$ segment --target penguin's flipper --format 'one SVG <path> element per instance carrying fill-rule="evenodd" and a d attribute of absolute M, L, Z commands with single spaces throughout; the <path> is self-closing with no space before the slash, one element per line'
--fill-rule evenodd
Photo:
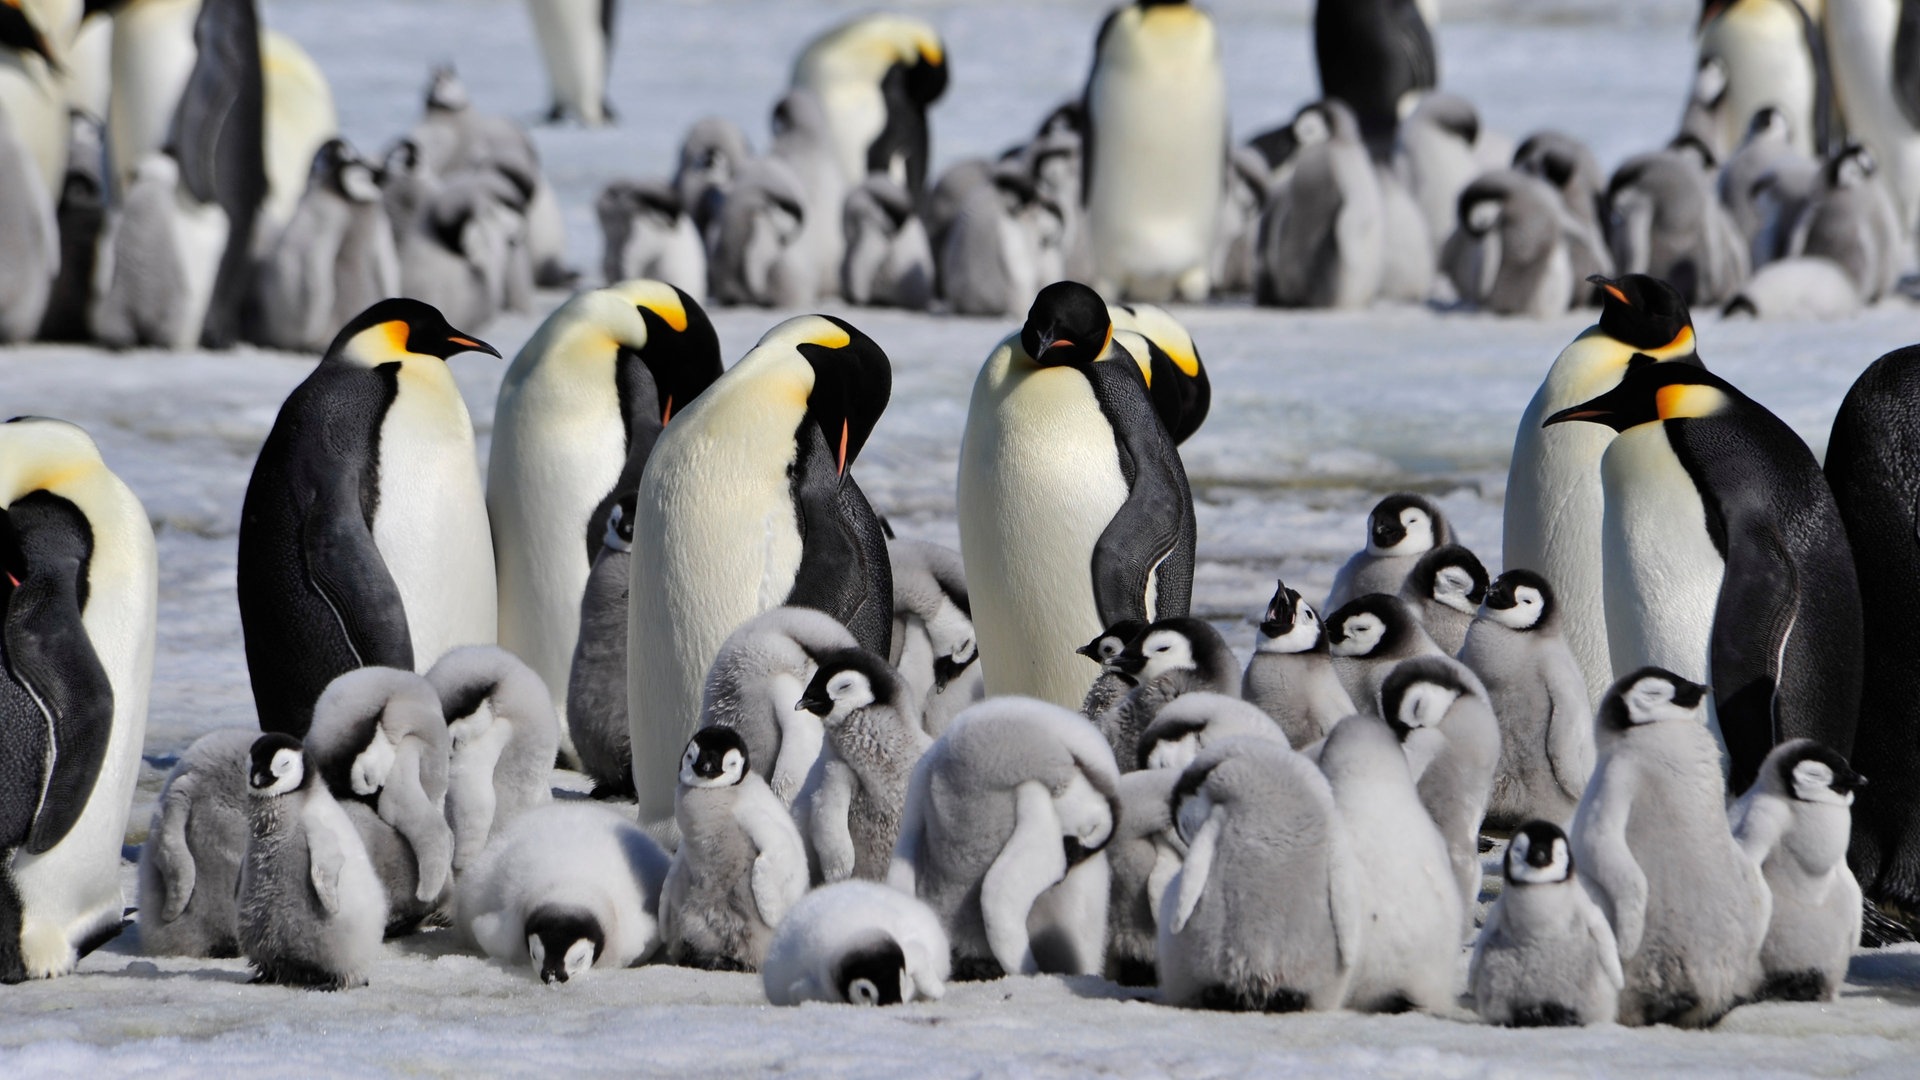
<path fill-rule="evenodd" d="M 1222 829 L 1224 811 L 1216 807 L 1190 841 L 1187 855 L 1179 873 L 1175 908 L 1171 915 L 1170 929 L 1176 934 L 1183 931 L 1204 893 Z"/>
<path fill-rule="evenodd" d="M 179 918 L 192 897 L 196 882 L 196 865 L 188 842 L 187 831 L 191 815 L 192 797 L 190 775 L 170 784 L 161 803 L 158 827 L 149 842 L 158 844 L 153 857 L 160 874 L 163 899 L 160 917 L 163 922 L 171 922 Z"/>
<path fill-rule="evenodd" d="M 1920 128 L 1920 0 L 1903 0 L 1899 10 L 1898 25 L 1893 50 L 1892 93 L 1904 116 L 1915 128 Z"/>
<path fill-rule="evenodd" d="M 808 864 L 803 844 L 786 807 L 764 784 L 750 779 L 740 792 L 734 811 L 735 818 L 746 833 L 757 853 L 752 865 L 750 887 L 760 918 L 769 926 L 776 926 L 808 888 Z"/>
<path fill-rule="evenodd" d="M 1750 530 L 1743 543 L 1729 544 L 1727 564 L 1715 613 L 1710 651 L 1710 669 L 1718 721 L 1730 760 L 1729 791 L 1743 791 L 1758 773 L 1761 762 L 1782 737 L 1778 707 L 1783 662 L 1798 619 L 1802 601 L 1798 570 L 1777 531 L 1770 524 Z"/>
<path fill-rule="evenodd" d="M 1034 974 L 1038 969 L 1026 923 L 1036 900 L 1064 876 L 1068 869 L 1061 826 L 1050 790 L 1038 781 L 1026 781 L 1013 790 L 1015 826 L 982 880 L 979 899 L 985 934 L 990 950 L 1007 974 Z"/>
<path fill-rule="evenodd" d="M 881 656 L 890 655 L 893 617 L 893 588 L 884 530 L 861 489 L 850 475 L 843 475 L 816 424 L 802 426 L 793 474 L 793 495 L 799 512 L 802 555 L 786 605 L 822 610 L 844 624 L 862 647 Z"/>
<path fill-rule="evenodd" d="M 886 875 L 886 885 L 908 895 L 917 896 L 918 865 L 925 842 L 926 790 L 930 769 L 939 751 L 937 746 L 924 753 L 911 772 L 894 853 Z"/>
<path fill-rule="evenodd" d="M 316 898 L 324 911 L 331 916 L 340 911 L 339 882 L 346 856 L 340 833 L 324 827 L 307 829 L 307 844 L 309 852 L 309 875 Z"/>
<path fill-rule="evenodd" d="M 1603 972 L 1612 986 L 1617 990 L 1625 988 L 1625 981 L 1621 961 L 1621 949 L 1611 927 L 1597 905 L 1593 903 L 1590 897 L 1582 896 L 1581 900 L 1585 902 L 1585 919 L 1588 934 L 1598 952 Z"/>
<path fill-rule="evenodd" d="M 1563 654 L 1545 671 L 1550 710 L 1546 720 L 1547 758 L 1554 781 L 1569 798 L 1577 803 L 1593 771 L 1596 752 L 1593 736 L 1592 715 L 1584 676 L 1569 654 Z"/>
<path fill-rule="evenodd" d="M 215 2 L 203 3 L 193 31 L 198 53 L 173 119 L 169 143 L 179 163 L 181 184 L 201 203 L 215 203 L 234 180 L 219 176 L 222 142 L 239 134 L 228 129 L 237 121 L 251 70 L 254 99 L 260 95 L 261 67 L 258 24 L 252 3 Z M 256 131 L 251 138 L 257 146 L 261 135 Z"/>
<path fill-rule="evenodd" d="M 1575 816 L 1571 831 L 1576 848 L 1576 863 L 1582 866 L 1580 881 L 1590 890 L 1615 933 L 1620 957 L 1629 958 L 1638 952 L 1644 932 L 1649 883 L 1628 845 L 1625 830 L 1633 808 L 1632 790 L 1638 783 L 1630 764 L 1611 757 L 1594 776 Z"/>
<path fill-rule="evenodd" d="M 403 602 L 397 586 L 377 548 L 365 519 L 358 513 L 332 513 L 317 507 L 304 522 L 301 551 L 307 584 L 327 602 L 353 655 L 360 665 L 383 665 L 411 671 L 414 667 L 412 646 Z M 336 506 L 348 506 L 344 492 L 339 499 L 326 501 Z"/>
<path fill-rule="evenodd" d="M 1114 432 L 1120 466 L 1129 488 L 1127 499 L 1107 525 L 1093 551 L 1091 567 L 1097 612 L 1102 627 L 1128 620 L 1150 621 L 1187 615 L 1189 611 L 1194 560 L 1195 517 L 1187 478 L 1173 441 L 1154 410 L 1150 393 L 1136 364 L 1097 361 L 1087 371 L 1087 377 Z"/>
<path fill-rule="evenodd" d="M 385 783 L 379 790 L 377 814 L 405 838 L 415 857 L 417 878 L 416 898 L 423 903 L 435 900 L 445 888 L 452 872 L 453 834 L 442 807 L 427 795 L 422 778 L 421 739 L 406 736 L 397 743 L 394 761 Z"/>
<path fill-rule="evenodd" d="M 822 882 L 829 883 L 851 879 L 857 856 L 849 825 L 849 816 L 856 780 L 850 767 L 836 758 L 825 762 L 821 783 L 812 794 L 808 815 L 808 836 L 812 843 Z"/>
<path fill-rule="evenodd" d="M 1348 836 L 1342 827 L 1331 830 L 1328 846 L 1328 903 L 1339 969 L 1343 973 L 1351 970 L 1361 953 L 1364 920 L 1361 898 L 1364 894 L 1361 871 L 1352 851 Z"/>

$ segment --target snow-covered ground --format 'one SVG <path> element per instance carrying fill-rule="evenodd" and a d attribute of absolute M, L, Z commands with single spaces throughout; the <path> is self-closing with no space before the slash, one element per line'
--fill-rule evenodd
<path fill-rule="evenodd" d="M 1434 1017 L 1230 1017 L 1170 1010 L 1131 1000 L 1100 980 L 1019 979 L 956 988 L 945 1003 L 879 1012 L 767 1009 L 754 978 L 657 968 L 602 974 L 552 992 L 520 973 L 450 953 L 441 933 L 394 945 L 365 990 L 327 996 L 247 986 L 240 962 L 144 960 L 132 933 L 85 961 L 77 978 L 0 990 L 0 1077 L 165 1072 L 490 1074 L 602 1068 L 693 1076 L 767 1070 L 836 1075 L 1224 1075 L 1598 1075 L 1689 1071 L 1729 1075 L 1912 1075 L 1920 1043 L 1920 950 L 1863 954 L 1838 1005 L 1744 1007 L 1713 1032 L 1506 1032 Z M 1361 538 L 1363 514 L 1382 493 L 1409 488 L 1437 495 L 1466 543 L 1497 567 L 1505 467 L 1515 422 L 1545 367 L 1586 318 L 1527 323 L 1389 307 L 1358 315 L 1302 315 L 1223 306 L 1183 310 L 1214 379 L 1213 415 L 1185 449 L 1200 525 L 1196 605 L 1243 649 L 1277 574 L 1316 597 Z M 173 757 L 203 731 L 254 722 L 232 585 L 238 513 L 253 458 L 285 394 L 310 370 L 312 359 L 255 351 L 175 355 L 36 346 L 0 351 L 0 415 L 51 414 L 84 424 L 149 509 L 160 540 L 161 608 L 147 769 L 128 839 L 142 840 L 153 795 Z M 1590 139 L 1605 166 L 1670 134 L 1690 75 L 1692 0 L 1443 0 L 1442 81 L 1480 104 L 1489 127 L 1517 136 L 1549 123 Z M 683 128 L 705 113 L 730 115 L 758 139 L 796 47 L 811 33 L 870 4 L 801 0 L 627 0 L 611 92 L 624 123 L 611 131 L 542 130 L 535 134 L 567 210 L 575 262 L 598 265 L 591 199 L 609 178 L 667 172 Z M 545 110 L 544 80 L 519 0 L 262 0 L 265 21 L 303 41 L 332 79 L 348 137 L 374 152 L 413 123 L 428 64 L 456 60 L 481 107 L 529 118 Z M 1010 326 L 996 321 L 846 311 L 893 359 L 894 400 L 854 471 L 900 533 L 954 543 L 953 476 L 967 393 L 981 359 Z M 1001 149 L 1080 85 L 1105 0 L 903 2 L 940 26 L 950 42 L 954 81 L 934 117 L 937 163 Z M 1819 452 L 1841 395 L 1868 361 L 1920 337 L 1915 310 L 1895 303 L 1840 326 L 1698 321 L 1708 364 L 1788 419 Z M 1314 91 L 1307 0 L 1220 0 L 1236 133 L 1249 134 L 1285 118 Z M 453 360 L 486 454 L 494 394 L 505 362 L 473 354 Z M 714 317 L 729 360 L 745 352 L 781 313 L 719 310 Z M 481 332 L 510 357 L 539 320 L 512 316 Z"/>

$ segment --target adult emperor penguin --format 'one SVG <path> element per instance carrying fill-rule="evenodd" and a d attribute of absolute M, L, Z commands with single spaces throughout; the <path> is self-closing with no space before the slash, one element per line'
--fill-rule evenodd
<path fill-rule="evenodd" d="M 921 20 L 888 13 L 873 13 L 854 18 L 810 41 L 795 62 L 791 86 L 811 90 L 819 99 L 834 152 L 850 189 L 870 173 L 887 175 L 916 198 L 924 193 L 930 154 L 927 109 L 944 94 L 948 80 L 945 45 L 937 30 Z"/>
<path fill-rule="evenodd" d="M 1824 21 L 1836 92 L 1849 135 L 1867 145 L 1884 169 L 1909 234 L 1920 221 L 1920 0 L 1827 0 Z"/>
<path fill-rule="evenodd" d="M 437 310 L 418 301 L 392 298 L 375 304 L 343 327 L 319 364 L 283 405 L 253 470 L 240 525 L 237 582 L 250 674 L 263 729 L 304 735 L 316 700 L 333 677 L 360 666 L 427 667 L 451 646 L 492 642 L 496 618 L 492 547 L 474 459 L 472 423 L 444 360 L 463 351 L 498 352 L 484 343 L 451 328 Z"/>
<path fill-rule="evenodd" d="M 1165 309 L 1153 304 L 1109 305 L 1109 316 L 1116 333 L 1130 332 L 1122 344 L 1137 360 L 1152 392 L 1157 413 L 1176 444 L 1183 443 L 1202 425 L 1210 409 L 1211 394 L 1210 381 L 1190 332 Z"/>
<path fill-rule="evenodd" d="M 957 502 L 963 554 L 988 694 L 1027 694 L 1071 708 L 1080 707 L 1090 679 L 1075 650 L 1123 619 L 1149 621 L 1186 615 L 1190 604 L 1195 524 L 1185 470 L 1134 362 L 1101 362 L 1116 350 L 1108 308 L 1091 288 L 1076 282 L 1056 282 L 1040 291 L 1021 330 L 991 352 L 975 384 L 960 452 Z"/>
<path fill-rule="evenodd" d="M 1824 154 L 1833 135 L 1833 72 L 1829 70 L 1827 50 L 1819 22 L 1819 5 L 1793 0 L 1703 0 L 1698 27 L 1700 60 L 1718 60 L 1725 75 L 1725 88 L 1713 106 L 1705 135 L 1717 156 L 1724 158 L 1740 143 L 1754 114 L 1766 106 L 1781 109 L 1791 121 L 1793 143 L 1805 153 Z"/>
<path fill-rule="evenodd" d="M 1225 190 L 1229 140 L 1225 82 L 1217 33 L 1209 14 L 1184 0 L 1133 0 L 1114 9 L 1100 28 L 1084 96 L 1086 119 L 1084 200 L 1095 284 L 1105 296 L 1155 302 L 1204 300 L 1211 292 L 1212 248 Z"/>
<path fill-rule="evenodd" d="M 1920 648 L 1920 544 L 1916 544 L 1916 507 L 1920 507 L 1920 472 L 1912 465 L 1920 456 L 1920 347 L 1908 347 L 1881 356 L 1862 373 L 1842 402 L 1828 443 L 1825 471 L 1853 546 L 1864 620 L 1862 667 L 1873 675 L 1864 680 L 1853 759 L 1872 766 L 1874 783 L 1856 793 L 1850 862 L 1867 896 L 1880 913 L 1902 926 L 1875 919 L 1868 931 L 1877 945 L 1891 933 L 1904 938 L 1920 933 L 1920 823 L 1909 810 L 1920 787 L 1920 752 L 1909 736 L 1920 721 L 1920 671 L 1904 660 Z"/>
<path fill-rule="evenodd" d="M 814 1001 L 876 1006 L 942 998 L 951 965 L 950 946 L 935 914 L 916 898 L 874 882 L 850 881 L 815 889 L 796 903 L 776 930 L 762 972 L 763 987 L 771 1005 L 794 1005 Z"/>
<path fill-rule="evenodd" d="M 1844 754 L 1852 749 L 1863 677 L 1861 601 L 1847 532 L 1816 458 L 1787 424 L 1719 377 L 1687 364 L 1652 364 L 1632 368 L 1613 390 L 1548 417 L 1547 424 L 1583 419 L 1621 432 L 1601 461 L 1607 508 L 1602 528 L 1610 650 L 1615 666 L 1672 663 L 1712 677 L 1714 717 L 1730 759 L 1730 784 L 1747 787 L 1772 746 L 1789 738 L 1810 737 Z"/>
<path fill-rule="evenodd" d="M 555 123 L 571 117 L 587 127 L 599 127 L 616 119 L 606 95 L 608 74 L 614 41 L 617 0 L 527 0 L 553 97 L 547 120 Z"/>
<path fill-rule="evenodd" d="M 1580 1025 L 1609 1022 L 1614 1018 L 1623 981 L 1616 938 L 1605 916 L 1579 881 L 1567 837 L 1557 825 L 1533 820 L 1516 833 L 1503 859 L 1504 887 L 1489 912 L 1470 959 L 1468 983 L 1475 1011 L 1489 1022 L 1516 1027 Z"/>
<path fill-rule="evenodd" d="M 674 768 L 699 707 L 707 670 L 728 634 L 749 617 L 779 605 L 813 607 L 844 623 L 862 647 L 887 656 L 892 626 L 892 585 L 881 524 L 849 471 L 891 395 L 891 367 L 881 347 L 851 324 L 832 316 L 808 315 L 786 320 L 698 397 L 659 437 L 639 485 L 633 545 L 650 556 L 632 560 L 628 683 L 635 781 L 641 821 L 659 821 L 671 813 Z"/>
<path fill-rule="evenodd" d="M 1603 597 L 1601 527 L 1604 503 L 1599 464 L 1613 439 L 1604 431 L 1583 425 L 1542 427 L 1548 417 L 1617 384 L 1631 366 L 1652 361 L 1671 361 L 1700 366 L 1690 314 L 1678 291 L 1661 280 L 1631 273 L 1617 280 L 1598 280 L 1604 299 L 1599 322 L 1581 333 L 1558 355 L 1523 413 L 1516 430 L 1506 491 L 1503 524 L 1503 558 L 1506 566 L 1533 569 L 1552 582 L 1564 635 L 1586 679 L 1591 707 L 1615 677 L 1609 654 Z"/>
<path fill-rule="evenodd" d="M 20 160 L 40 194 L 58 191 L 68 162 L 67 107 L 62 85 L 68 56 L 58 18 L 49 18 L 48 5 L 12 0 L 0 0 L 0 113 L 11 128 Z M 18 200 L 25 191 L 9 176 L 8 201 Z"/>
<path fill-rule="evenodd" d="M 18 418 L 0 425 L 0 685 L 1 768 L 8 779 L 0 797 L 0 982 L 62 975 L 123 926 L 119 854 L 140 764 L 154 648 L 157 566 L 149 517 L 132 492 L 105 465 L 94 442 L 78 426 L 42 418 Z"/>
<path fill-rule="evenodd" d="M 1358 117 L 1371 153 L 1380 162 L 1388 161 L 1407 96 L 1436 86 L 1438 70 L 1432 22 L 1434 5 L 1417 0 L 1318 0 L 1314 15 L 1314 44 L 1323 97 L 1344 101 Z"/>
<path fill-rule="evenodd" d="M 683 289 L 643 278 L 577 294 L 552 313 L 508 366 L 497 397 L 488 472 L 487 509 L 493 539 L 499 598 L 499 643 L 528 662 L 546 683 L 564 725 L 566 688 L 580 624 L 582 596 L 612 503 L 637 488 L 652 447 L 666 425 L 721 373 L 719 341 L 706 313 Z"/>
<path fill-rule="evenodd" d="M 1338 570 L 1324 608 L 1331 613 L 1356 598 L 1373 593 L 1398 594 L 1420 559 L 1430 551 L 1452 543 L 1452 530 L 1438 506 L 1421 495 L 1399 492 L 1378 502 L 1368 516 L 1367 544 Z"/>

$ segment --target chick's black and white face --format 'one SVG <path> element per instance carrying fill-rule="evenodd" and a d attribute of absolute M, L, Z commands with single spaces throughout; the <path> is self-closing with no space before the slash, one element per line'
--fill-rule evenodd
<path fill-rule="evenodd" d="M 1854 801 L 1854 793 L 1850 790 L 1844 790 L 1837 784 L 1834 770 L 1825 762 L 1810 758 L 1796 763 L 1791 772 L 1791 783 L 1794 797 L 1802 801 L 1850 808 Z"/>
<path fill-rule="evenodd" d="M 1176 738 L 1159 739 L 1146 751 L 1144 766 L 1149 769 L 1162 769 L 1183 770 L 1196 759 L 1200 749 L 1197 732 L 1188 732 Z"/>
<path fill-rule="evenodd" d="M 1192 643 L 1185 634 L 1172 630 L 1162 629 L 1149 634 L 1141 644 L 1141 652 L 1145 662 L 1139 674 L 1141 681 L 1150 681 L 1164 674 L 1178 670 L 1189 670 L 1196 667 Z"/>
<path fill-rule="evenodd" d="M 528 946 L 532 968 L 545 984 L 566 983 L 591 967 L 595 957 L 595 943 L 588 938 L 578 938 L 566 947 L 563 953 L 550 962 L 546 943 L 539 934 L 528 936 Z"/>
<path fill-rule="evenodd" d="M 1500 625 L 1514 630 L 1527 630 L 1537 625 L 1546 610 L 1545 600 L 1539 590 L 1527 585 L 1518 585 L 1510 590 L 1511 605 L 1500 607 L 1489 605 L 1486 609 L 1488 617 Z"/>
<path fill-rule="evenodd" d="M 1318 617 L 1311 604 L 1294 592 L 1291 596 L 1291 616 L 1290 624 L 1274 618 L 1264 621 L 1255 643 L 1255 651 L 1287 654 L 1311 651 L 1318 643 L 1322 632 Z M 1280 631 L 1269 636 L 1269 630 Z"/>
<path fill-rule="evenodd" d="M 1570 874 L 1571 864 L 1566 841 L 1561 835 L 1543 836 L 1525 829 L 1514 834 L 1504 862 L 1509 881 L 1525 884 L 1548 884 L 1566 880 Z"/>
<path fill-rule="evenodd" d="M 1635 682 L 1623 697 L 1629 723 L 1635 725 L 1674 721 L 1698 720 L 1702 697 L 1697 691 L 1686 691 L 1665 678 L 1647 677 Z"/>
<path fill-rule="evenodd" d="M 717 739 L 702 739 L 709 733 L 704 731 L 695 736 L 686 749 L 679 775 L 681 784 L 695 788 L 717 788 L 731 786 L 740 782 L 744 777 L 747 767 L 745 750 Z M 728 731 L 736 742 L 739 737 Z"/>
<path fill-rule="evenodd" d="M 1477 237 L 1486 235 L 1495 229 L 1499 223 L 1503 207 L 1501 200 L 1492 198 L 1477 200 L 1463 209 L 1461 216 L 1462 223 L 1469 234 Z"/>
<path fill-rule="evenodd" d="M 1416 682 L 1406 688 L 1398 704 L 1397 718 L 1401 724 L 1412 729 L 1438 727 L 1459 696 L 1459 691 L 1452 687 L 1430 682 Z"/>
<path fill-rule="evenodd" d="M 1461 566 L 1447 566 L 1440 569 L 1435 576 L 1433 590 L 1433 599 L 1457 611 L 1471 615 L 1477 609 L 1478 603 L 1471 595 L 1477 590 L 1477 583 L 1469 570 Z"/>
<path fill-rule="evenodd" d="M 281 748 L 274 751 L 263 766 L 257 759 L 250 772 L 250 793 L 262 797 L 273 797 L 286 794 L 300 787 L 304 774 L 304 765 L 301 751 L 291 748 Z"/>
<path fill-rule="evenodd" d="M 876 699 L 870 682 L 866 675 L 857 671 L 847 670 L 831 675 L 826 688 L 833 705 L 829 719 L 840 719 L 857 710 L 873 704 Z"/>
<path fill-rule="evenodd" d="M 1370 612 L 1360 612 L 1348 617 L 1340 627 L 1341 637 L 1329 646 L 1333 655 L 1347 657 L 1370 655 L 1380 644 L 1386 634 L 1386 624 L 1379 616 Z"/>
<path fill-rule="evenodd" d="M 1371 517 L 1367 552 L 1376 556 L 1393 555 L 1397 556 L 1418 555 L 1430 550 L 1435 546 L 1435 531 L 1431 515 L 1419 506 L 1402 506 L 1395 510 L 1390 506 L 1377 508 Z"/>

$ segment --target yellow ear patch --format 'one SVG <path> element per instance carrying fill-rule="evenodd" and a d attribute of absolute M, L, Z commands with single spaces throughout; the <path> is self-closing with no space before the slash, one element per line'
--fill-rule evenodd
<path fill-rule="evenodd" d="M 677 332 L 683 332 L 687 329 L 688 317 L 685 307 L 678 292 L 666 283 L 644 279 L 637 279 L 610 286 L 611 290 L 638 307 L 653 312 Z"/>
<path fill-rule="evenodd" d="M 1661 420 L 1710 416 L 1726 406 L 1726 396 L 1718 389 L 1710 386 L 1694 384 L 1678 384 L 1659 388 L 1655 393 L 1656 409 Z"/>
<path fill-rule="evenodd" d="M 0 507 L 11 505 L 15 501 L 38 490 L 60 494 L 74 482 L 83 478 L 99 466 L 99 462 L 79 461 L 44 462 L 14 478 L 8 489 L 0 492 Z"/>
<path fill-rule="evenodd" d="M 1660 359 L 1685 355 L 1695 350 L 1695 336 L 1691 325 L 1682 328 L 1671 341 L 1650 353 Z"/>
<path fill-rule="evenodd" d="M 846 348 L 851 342 L 851 337 L 843 328 L 825 319 L 818 319 L 819 326 L 803 340 L 809 343 L 832 349 Z"/>

